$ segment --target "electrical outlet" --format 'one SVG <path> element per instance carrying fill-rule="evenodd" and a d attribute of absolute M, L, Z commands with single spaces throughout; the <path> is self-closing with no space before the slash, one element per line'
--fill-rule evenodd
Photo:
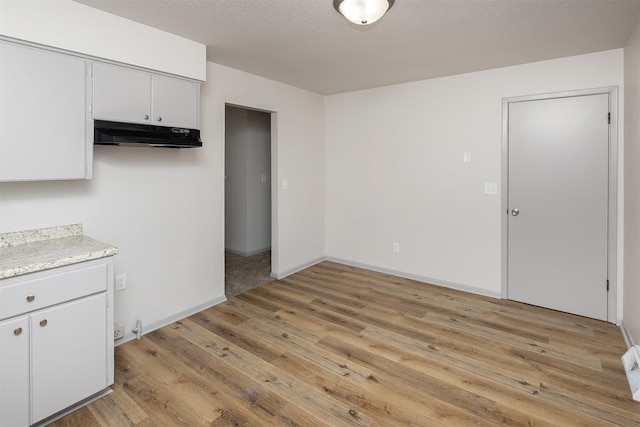
<path fill-rule="evenodd" d="M 485 194 L 497 194 L 498 190 L 498 188 L 497 183 L 485 183 Z"/>
<path fill-rule="evenodd" d="M 393 252 L 395 253 L 399 253 L 400 251 L 400 243 L 398 242 L 393 242 Z"/>
<path fill-rule="evenodd" d="M 116 321 L 114 324 L 114 340 L 116 340 L 124 337 L 124 325 Z"/>
<path fill-rule="evenodd" d="M 116 275 L 116 279 L 115 288 L 116 291 L 120 291 L 126 289 L 127 287 L 127 281 L 126 274 L 124 273 L 122 274 Z"/>

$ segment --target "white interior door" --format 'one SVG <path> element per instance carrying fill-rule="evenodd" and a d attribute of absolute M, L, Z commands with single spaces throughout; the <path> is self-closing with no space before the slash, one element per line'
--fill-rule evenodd
<path fill-rule="evenodd" d="M 514 102 L 508 105 L 508 199 L 509 203 L 507 293 L 509 299 L 599 319 L 607 320 L 608 194 L 609 156 L 609 94 L 592 95 Z"/>

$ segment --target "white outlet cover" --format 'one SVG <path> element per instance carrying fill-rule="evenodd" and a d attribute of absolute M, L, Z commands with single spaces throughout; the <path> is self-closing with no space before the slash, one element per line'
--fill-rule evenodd
<path fill-rule="evenodd" d="M 127 281 L 126 272 L 122 274 L 116 275 L 115 286 L 115 291 L 119 291 L 123 290 L 127 288 Z"/>
<path fill-rule="evenodd" d="M 485 183 L 485 194 L 497 194 L 498 192 L 498 188 L 497 183 Z"/>
<path fill-rule="evenodd" d="M 114 340 L 118 339 L 123 338 L 124 334 L 124 328 L 123 324 L 119 323 L 120 322 L 115 322 L 114 327 Z"/>

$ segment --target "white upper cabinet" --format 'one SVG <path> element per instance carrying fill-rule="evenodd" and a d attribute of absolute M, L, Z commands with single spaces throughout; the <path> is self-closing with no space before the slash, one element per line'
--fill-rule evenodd
<path fill-rule="evenodd" d="M 155 125 L 183 127 L 193 129 L 199 129 L 199 101 L 200 83 L 161 75 L 152 75 L 153 91 L 153 120 Z"/>
<path fill-rule="evenodd" d="M 97 119 L 118 122 L 150 124 L 151 112 L 151 75 L 147 72 L 109 64 L 95 62 L 93 66 L 94 82 L 94 95 L 93 118 Z"/>
<path fill-rule="evenodd" d="M 90 91 L 87 87 L 91 83 L 87 75 L 88 62 L 82 58 L 9 42 L 0 41 L 0 181 L 64 180 L 69 179 L 83 179 L 91 177 L 92 141 L 93 126 L 88 110 Z"/>
<path fill-rule="evenodd" d="M 95 62 L 93 71 L 94 77 L 94 95 L 93 118 L 102 120 L 163 126 L 181 127 L 195 129 L 199 129 L 199 99 L 200 83 L 148 72 L 136 69 L 99 62 Z"/>

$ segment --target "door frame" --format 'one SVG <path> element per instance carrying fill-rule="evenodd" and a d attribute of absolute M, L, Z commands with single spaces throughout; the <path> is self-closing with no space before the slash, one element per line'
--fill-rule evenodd
<path fill-rule="evenodd" d="M 502 188 L 501 207 L 501 299 L 508 299 L 508 258 L 509 182 L 509 132 L 509 105 L 513 103 L 537 100 L 547 100 L 561 98 L 605 94 L 609 95 L 609 109 L 611 116 L 609 130 L 608 215 L 608 242 L 607 271 L 609 283 L 609 292 L 607 298 L 607 320 L 612 323 L 618 323 L 617 312 L 618 256 L 617 252 L 618 220 L 618 86 L 524 96 L 503 98 L 502 105 L 502 137 L 501 184 Z"/>

